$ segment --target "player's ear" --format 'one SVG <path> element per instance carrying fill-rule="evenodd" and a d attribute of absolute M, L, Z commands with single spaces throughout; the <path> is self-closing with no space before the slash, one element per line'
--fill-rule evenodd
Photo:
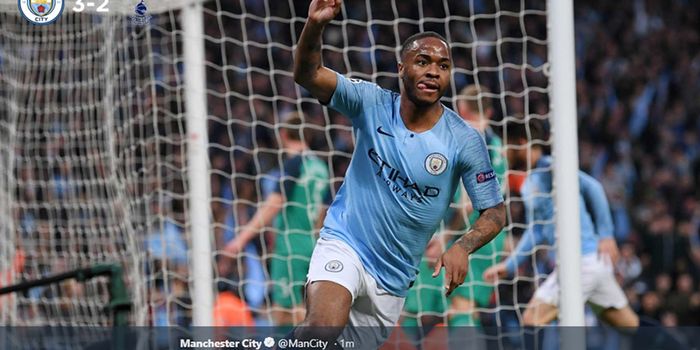
<path fill-rule="evenodd" d="M 280 128 L 279 133 L 279 141 L 283 144 L 287 142 L 288 136 L 287 131 L 288 133 L 288 129 L 284 128 Z"/>
<path fill-rule="evenodd" d="M 398 70 L 399 78 L 402 79 L 403 79 L 403 74 L 404 76 L 403 70 L 404 66 L 402 62 L 399 62 L 398 65 Z"/>
<path fill-rule="evenodd" d="M 461 97 L 462 96 L 458 96 L 457 99 L 455 106 L 458 114 L 459 115 L 463 117 L 466 111 L 464 110 L 466 109 L 465 104 L 466 104 Z"/>

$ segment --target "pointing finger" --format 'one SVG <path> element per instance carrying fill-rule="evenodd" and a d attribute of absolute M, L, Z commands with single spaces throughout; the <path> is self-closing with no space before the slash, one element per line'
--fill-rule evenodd
<path fill-rule="evenodd" d="M 438 276 L 443 265 L 442 264 L 442 257 L 439 257 L 435 265 L 434 271 L 432 275 L 433 279 L 434 278 Z"/>

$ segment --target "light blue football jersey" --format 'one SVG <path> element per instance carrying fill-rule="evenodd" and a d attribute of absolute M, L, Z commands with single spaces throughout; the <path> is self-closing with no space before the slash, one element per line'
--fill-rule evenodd
<path fill-rule="evenodd" d="M 523 184 L 521 190 L 528 226 L 515 249 L 506 262 L 507 272 L 512 275 L 521 264 L 534 252 L 534 248 L 540 244 L 555 245 L 554 203 L 552 187 L 552 157 L 543 155 L 538 161 Z M 580 194 L 579 198 L 581 233 L 581 255 L 586 255 L 597 253 L 599 238 L 612 238 L 614 227 L 608 202 L 602 185 L 594 178 L 579 170 Z"/>
<path fill-rule="evenodd" d="M 475 210 L 487 209 L 503 202 L 496 175 L 492 168 L 483 138 L 454 112 L 446 107 L 441 117 L 431 130 L 415 133 L 406 128 L 400 115 L 400 95 L 370 82 L 346 78 L 338 73 L 336 89 L 329 103 L 330 107 L 351 118 L 356 139 L 356 146 L 343 183 L 329 209 L 321 233 L 321 237 L 339 239 L 354 248 L 368 273 L 374 277 L 380 287 L 397 296 L 405 296 L 411 283 L 415 280 L 419 264 L 427 243 L 443 218 L 459 182 L 464 183 Z"/>

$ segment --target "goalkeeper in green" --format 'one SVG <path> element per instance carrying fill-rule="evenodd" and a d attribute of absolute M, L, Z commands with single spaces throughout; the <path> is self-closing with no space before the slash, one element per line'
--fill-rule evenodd
<path fill-rule="evenodd" d="M 287 118 L 279 132 L 284 161 L 279 172 L 279 178 L 275 187 L 258 209 L 250 221 L 225 248 L 227 252 L 234 255 L 243 251 L 243 247 L 273 221 L 276 234 L 273 254 L 270 263 L 270 278 L 273 286 L 272 295 L 273 306 L 272 317 L 275 325 L 293 325 L 301 321 L 305 316 L 303 289 L 308 271 L 310 258 L 315 244 L 314 221 L 322 205 L 322 201 L 329 188 L 329 173 L 326 163 L 311 153 L 303 139 L 301 130 L 303 119 L 301 114 L 294 113 Z"/>

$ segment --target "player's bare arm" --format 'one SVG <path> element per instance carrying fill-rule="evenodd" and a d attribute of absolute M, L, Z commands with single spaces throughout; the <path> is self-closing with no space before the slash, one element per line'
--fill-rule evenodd
<path fill-rule="evenodd" d="M 492 283 L 496 283 L 499 278 L 504 278 L 508 275 L 506 264 L 501 262 L 490 267 L 484 271 L 483 276 L 484 281 Z"/>
<path fill-rule="evenodd" d="M 608 259 L 612 266 L 615 266 L 619 258 L 619 250 L 616 242 L 614 238 L 600 238 L 598 245 L 598 253 L 600 258 Z"/>
<path fill-rule="evenodd" d="M 278 193 L 271 193 L 261 207 L 256 212 L 252 219 L 233 240 L 226 245 L 225 251 L 231 255 L 235 255 L 241 252 L 244 248 L 252 239 L 256 237 L 265 226 L 270 224 L 279 212 L 281 211 L 284 204 L 284 199 L 282 195 Z"/>
<path fill-rule="evenodd" d="M 470 254 L 492 240 L 502 229 L 505 225 L 506 217 L 505 207 L 503 203 L 501 203 L 496 206 L 484 210 L 474 224 L 473 228 L 459 239 L 456 243 L 459 246 Z"/>
<path fill-rule="evenodd" d="M 328 103 L 334 92 L 337 84 L 335 72 L 323 66 L 321 52 L 322 45 L 321 38 L 325 25 L 331 21 L 340 11 L 343 0 L 313 0 L 309 7 L 308 18 L 297 45 L 294 63 L 294 78 L 296 82 L 308 90 L 316 98 L 323 103 Z"/>
<path fill-rule="evenodd" d="M 436 277 L 439 273 L 441 267 L 445 266 L 445 286 L 447 295 L 464 282 L 468 269 L 468 256 L 475 251 L 493 239 L 502 229 L 505 225 L 506 217 L 505 207 L 503 202 L 493 207 L 484 210 L 471 229 L 453 244 L 454 245 L 437 260 L 433 277 Z"/>

